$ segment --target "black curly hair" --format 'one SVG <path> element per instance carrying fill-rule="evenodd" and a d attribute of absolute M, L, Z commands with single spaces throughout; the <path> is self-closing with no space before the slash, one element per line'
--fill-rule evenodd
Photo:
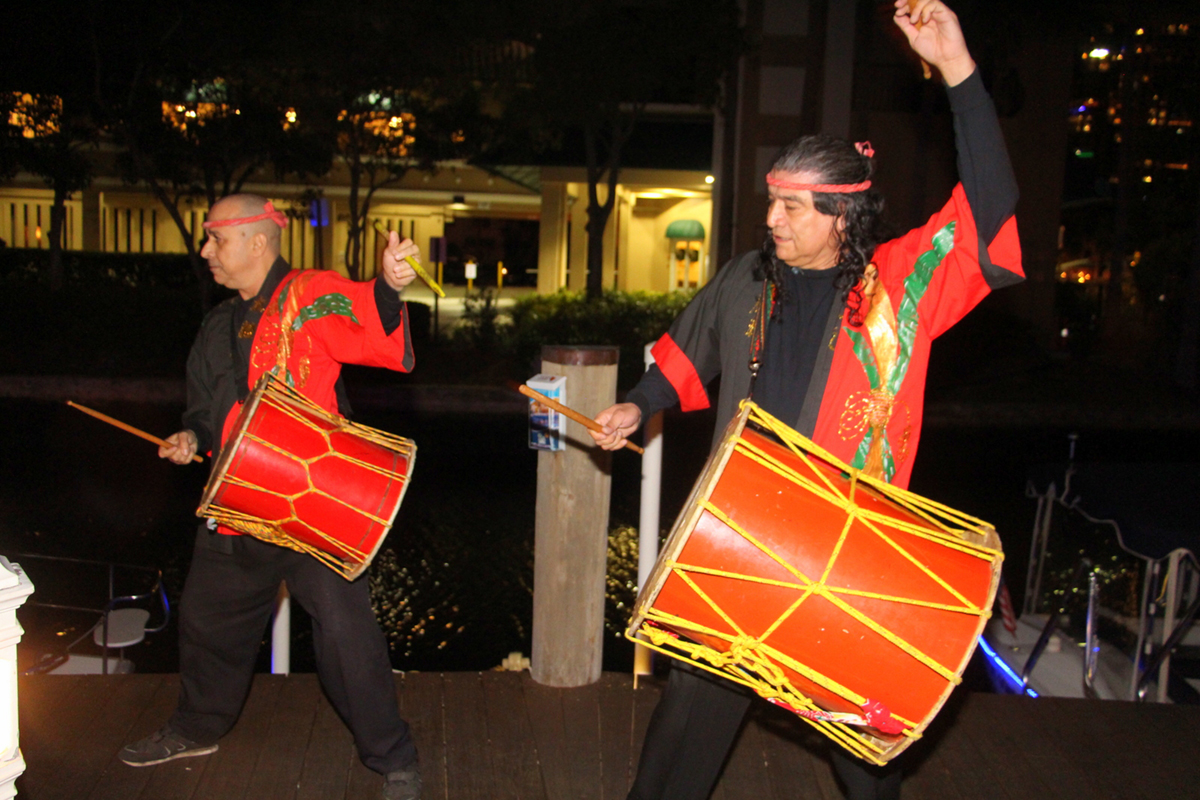
<path fill-rule="evenodd" d="M 835 285 L 842 293 L 843 301 L 857 285 L 878 244 L 885 240 L 887 234 L 882 218 L 884 203 L 882 195 L 872 187 L 864 191 L 848 193 L 813 192 L 814 206 L 819 213 L 844 219 L 844 227 L 841 233 Z M 783 173 L 807 172 L 816 176 L 821 183 L 842 185 L 859 183 L 869 180 L 874 171 L 873 158 L 859 152 L 855 145 L 843 139 L 823 134 L 800 137 L 784 148 L 774 161 L 772 171 Z M 761 259 L 754 277 L 770 280 L 779 299 L 786 297 L 782 270 L 788 267 L 776 258 L 774 242 L 769 232 L 760 250 Z"/>

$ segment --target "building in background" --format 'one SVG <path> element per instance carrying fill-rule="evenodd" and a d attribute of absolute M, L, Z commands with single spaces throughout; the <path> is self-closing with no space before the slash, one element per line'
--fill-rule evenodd
<path fill-rule="evenodd" d="M 917 224 L 944 202 L 955 180 L 952 124 L 943 91 L 936 81 L 922 80 L 921 68 L 890 22 L 891 5 L 851 0 L 746 0 L 743 23 L 752 48 L 727 81 L 719 109 L 651 109 L 635 135 L 645 144 L 640 150 L 631 142 L 617 188 L 618 200 L 605 234 L 603 286 L 629 290 L 669 291 L 702 285 L 734 254 L 759 246 L 765 235 L 765 174 L 778 149 L 797 136 L 820 131 L 872 142 L 877 154 L 877 184 L 888 198 L 893 222 L 903 229 Z M 375 196 L 372 215 L 427 248 L 430 237 L 448 237 L 447 281 L 459 282 L 457 263 L 471 255 L 481 263 L 479 285 L 488 285 L 503 261 L 508 284 L 526 284 L 542 292 L 585 286 L 587 189 L 579 153 L 564 152 L 542 164 L 488 167 L 446 162 L 433 174 L 413 171 Z M 975 53 L 998 102 L 1022 192 L 1019 213 L 1029 284 L 1004 299 L 1032 318 L 1048 317 L 1058 249 L 1063 166 L 1068 133 L 1063 114 L 1069 99 L 1075 48 L 1068 34 L 1045 33 L 1033 21 L 1020 46 L 998 55 L 979 47 Z M 178 230 L 148 191 L 121 183 L 110 153 L 100 152 L 93 186 L 68 202 L 67 248 L 113 252 L 182 252 Z M 251 181 L 244 187 L 272 198 L 301 222 L 289 230 L 283 254 L 298 266 L 341 269 L 348 181 L 344 168 L 337 168 L 313 184 Z M 25 174 L 0 188 L 0 237 L 15 247 L 43 247 L 51 196 L 39 179 Z M 965 13 L 968 37 L 988 38 L 987 19 L 973 30 Z M 206 208 L 197 203 L 186 212 L 201 218 Z"/>

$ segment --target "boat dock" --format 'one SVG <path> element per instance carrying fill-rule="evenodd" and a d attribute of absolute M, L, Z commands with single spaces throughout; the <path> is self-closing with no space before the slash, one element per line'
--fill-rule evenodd
<path fill-rule="evenodd" d="M 173 709 L 178 689 L 178 675 L 133 674 L 110 676 L 28 676 L 19 679 L 21 747 L 28 767 L 17 783 L 19 797 L 34 800 L 201 800 L 285 800 L 376 800 L 383 780 L 357 762 L 350 735 L 320 691 L 315 674 L 258 675 L 239 723 L 213 754 L 135 770 L 116 760 L 121 745 L 155 731 Z M 628 674 L 606 673 L 596 685 L 578 689 L 554 689 L 535 684 L 526 672 L 397 673 L 396 682 L 402 713 L 411 722 L 421 755 L 425 798 L 455 800 L 573 799 L 622 800 L 628 790 L 646 726 L 661 684 L 645 679 L 636 691 Z M 1200 707 L 1041 698 L 957 692 L 920 742 L 909 749 L 903 800 L 978 800 L 982 798 L 1152 798 L 1192 796 L 1200 782 Z M 757 702 L 713 796 L 714 800 L 836 800 L 842 796 L 827 761 L 823 737 L 788 713 Z"/>

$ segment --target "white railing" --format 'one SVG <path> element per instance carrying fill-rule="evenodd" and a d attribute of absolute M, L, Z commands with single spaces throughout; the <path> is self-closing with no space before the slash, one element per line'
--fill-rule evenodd
<path fill-rule="evenodd" d="M 661 501 L 662 437 L 663 415 L 659 412 L 646 421 L 643 427 L 643 446 L 639 525 L 638 592 L 644 587 L 657 560 Z M 634 676 L 652 673 L 652 651 L 639 645 L 635 648 Z M 645 345 L 644 356 L 647 371 L 655 362 L 651 350 L 653 343 Z"/>
<path fill-rule="evenodd" d="M 33 591 L 34 587 L 19 565 L 11 563 L 0 555 L 0 800 L 16 796 L 15 780 L 25 771 L 25 763 L 19 745 L 17 666 L 16 648 L 23 631 L 16 618 L 16 611 Z"/>

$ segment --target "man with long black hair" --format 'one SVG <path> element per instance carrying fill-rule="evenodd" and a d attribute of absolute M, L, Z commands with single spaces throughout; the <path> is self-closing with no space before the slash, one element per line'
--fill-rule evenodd
<path fill-rule="evenodd" d="M 970 311 L 988 292 L 1023 280 L 1014 213 L 1018 192 L 994 109 L 967 48 L 955 14 L 939 0 L 896 0 L 895 22 L 920 58 L 941 72 L 954 116 L 960 181 L 947 204 L 922 227 L 885 242 L 880 219 L 884 200 L 871 186 L 875 154 L 868 143 L 855 144 L 827 136 L 803 136 L 784 149 L 767 177 L 769 236 L 761 249 L 733 259 L 695 298 L 653 349 L 656 363 L 622 402 L 597 416 L 605 431 L 592 436 L 605 449 L 616 449 L 653 413 L 678 403 L 684 412 L 709 407 L 706 384 L 721 375 L 714 445 L 746 396 L 854 468 L 901 487 L 907 487 L 921 428 L 924 386 L 931 342 Z M 752 697 L 732 683 L 677 665 L 650 723 L 630 800 L 702 800 L 709 796 Z M 873 769 L 833 748 L 833 763 L 854 800 L 899 797 L 900 769 Z"/>

